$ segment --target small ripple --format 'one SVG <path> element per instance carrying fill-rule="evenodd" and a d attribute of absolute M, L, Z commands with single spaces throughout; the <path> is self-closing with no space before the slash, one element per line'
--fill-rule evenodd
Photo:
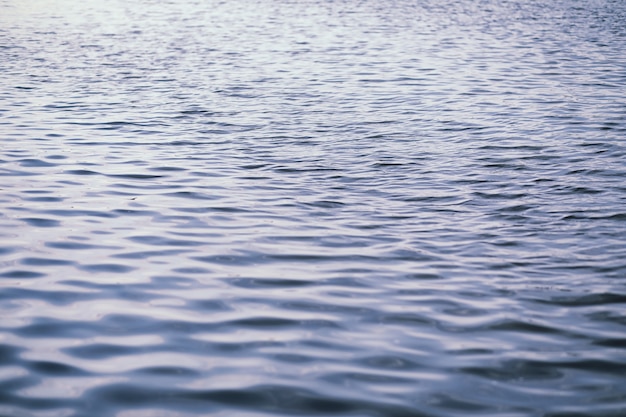
<path fill-rule="evenodd" d="M 255 265 L 264 259 L 259 256 L 241 256 L 231 255 L 233 256 L 225 255 L 212 255 L 210 256 L 204 256 L 192 257 L 192 259 L 202 262 L 213 264 L 222 265 L 244 266 Z"/>
<path fill-rule="evenodd" d="M 189 250 L 185 250 L 167 249 L 168 250 L 150 251 L 146 251 L 132 252 L 116 254 L 110 256 L 114 258 L 129 259 L 147 259 L 153 257 L 158 257 L 173 256 L 178 255 L 189 252 Z"/>
<path fill-rule="evenodd" d="M 15 363 L 20 361 L 19 357 L 21 353 L 25 350 L 23 347 L 18 347 L 13 345 L 5 344 L 0 344 L 0 365 L 12 365 Z"/>
<path fill-rule="evenodd" d="M 98 327 L 77 321 L 63 320 L 58 320 L 47 318 L 33 318 L 30 324 L 12 330 L 13 333 L 27 338 L 76 338 L 91 337 L 98 333 Z"/>
<path fill-rule="evenodd" d="M 63 197 L 41 196 L 43 197 L 31 197 L 23 198 L 24 201 L 37 202 L 44 202 L 48 203 L 55 202 L 61 202 L 65 200 Z"/>
<path fill-rule="evenodd" d="M 195 310 L 200 311 L 220 312 L 227 311 L 232 311 L 233 309 L 229 304 L 223 301 L 207 299 L 208 300 L 192 300 L 188 301 L 189 307 Z"/>
<path fill-rule="evenodd" d="M 157 167 L 149 168 L 150 171 L 155 171 L 174 172 L 182 172 L 187 171 L 187 169 L 183 167 L 173 166 L 163 166 L 161 167 Z"/>
<path fill-rule="evenodd" d="M 137 180 L 147 180 L 163 178 L 165 177 L 163 175 L 143 174 L 111 174 L 106 176 L 109 176 L 107 177 L 122 179 Z"/>
<path fill-rule="evenodd" d="M 503 331 L 526 332 L 530 334 L 560 334 L 564 332 L 557 328 L 531 323 L 515 320 L 507 320 L 502 322 L 492 323 L 484 326 L 486 329 Z"/>
<path fill-rule="evenodd" d="M 402 314 L 397 313 L 393 314 L 385 314 L 384 317 L 376 319 L 386 324 L 414 325 L 429 325 L 434 324 L 435 321 L 431 318 L 426 316 L 413 313 L 406 313 Z"/>
<path fill-rule="evenodd" d="M 190 240 L 172 239 L 164 237 L 151 235 L 144 236 L 137 236 L 129 237 L 128 240 L 138 243 L 154 246 L 183 246 L 192 247 L 204 245 L 206 243 Z"/>
<path fill-rule="evenodd" d="M 626 338 L 612 338 L 608 339 L 602 339 L 594 341 L 593 344 L 600 346 L 615 348 L 626 348 Z"/>
<path fill-rule="evenodd" d="M 40 258 L 28 257 L 29 258 L 24 258 L 19 262 L 24 265 L 41 266 L 54 266 L 69 265 L 73 265 L 74 262 L 61 259 Z"/>
<path fill-rule="evenodd" d="M 62 217 L 89 217 L 110 218 L 114 218 L 119 217 L 112 213 L 93 210 L 70 210 L 56 209 L 54 210 L 43 210 L 42 213 Z"/>
<path fill-rule="evenodd" d="M 110 273 L 124 273 L 132 271 L 136 269 L 136 267 L 132 267 L 127 265 L 110 263 L 103 264 L 96 264 L 82 265 L 77 268 L 86 272 L 101 273 L 107 272 Z"/>
<path fill-rule="evenodd" d="M 3 256 L 8 255 L 13 253 L 18 249 L 15 247 L 0 246 L 0 256 Z"/>
<path fill-rule="evenodd" d="M 493 411 L 493 407 L 485 404 L 475 402 L 471 402 L 462 398 L 456 398 L 452 395 L 444 393 L 432 395 L 429 399 L 429 404 L 436 404 L 439 408 L 463 412 L 463 414 L 470 413 L 474 414 L 479 413 L 485 413 L 492 414 L 489 412 Z"/>
<path fill-rule="evenodd" d="M 360 364 L 368 368 L 391 370 L 411 370 L 418 369 L 422 366 L 412 360 L 398 356 L 392 355 L 375 355 L 359 359 L 356 363 Z"/>
<path fill-rule="evenodd" d="M 38 374 L 42 374 L 45 376 L 60 376 L 64 377 L 75 376 L 84 376 L 90 374 L 79 368 L 58 362 L 46 361 L 26 361 L 25 367 Z"/>
<path fill-rule="evenodd" d="M 48 167 L 53 167 L 58 165 L 56 164 L 37 159 L 32 159 L 28 158 L 30 159 L 23 159 L 18 161 L 19 165 L 25 167 L 37 168 Z"/>
<path fill-rule="evenodd" d="M 615 360 L 582 359 L 566 361 L 561 362 L 556 361 L 548 366 L 558 366 L 559 368 L 572 369 L 587 371 L 591 373 L 601 373 L 612 374 L 621 377 L 626 373 L 626 362 L 619 362 Z"/>
<path fill-rule="evenodd" d="M 84 176 L 101 175 L 99 172 L 89 170 L 81 169 L 77 169 L 75 170 L 65 170 L 64 173 L 72 175 Z"/>
<path fill-rule="evenodd" d="M 175 276 L 155 276 L 151 278 L 152 283 L 160 288 L 170 289 L 177 288 L 186 288 L 197 284 L 196 280 L 185 277 Z"/>
<path fill-rule="evenodd" d="M 172 269 L 172 272 L 175 272 L 183 274 L 207 274 L 211 272 L 211 270 L 205 268 L 199 267 L 184 267 L 182 268 L 176 268 Z"/>
<path fill-rule="evenodd" d="M 193 369 L 183 367 L 179 366 L 154 366 L 152 367 L 147 367 L 138 369 L 132 372 L 139 375 L 145 375 L 151 377 L 159 377 L 182 378 L 186 379 L 199 377 L 201 373 Z"/>
<path fill-rule="evenodd" d="M 24 279 L 28 279 L 39 278 L 47 275 L 39 272 L 30 271 L 26 270 L 14 270 L 8 271 L 0 274 L 0 278 Z"/>
<path fill-rule="evenodd" d="M 82 242 L 70 241 L 63 241 L 61 242 L 46 242 L 44 246 L 51 248 L 67 250 L 82 250 L 105 249 L 119 249 L 119 247 L 100 245 L 95 245 Z"/>
<path fill-rule="evenodd" d="M 227 281 L 232 285 L 244 288 L 291 288 L 312 285 L 313 283 L 309 281 L 292 279 L 272 279 L 250 278 L 234 278 Z"/>
<path fill-rule="evenodd" d="M 526 380 L 557 380 L 563 378 L 563 373 L 553 364 L 536 361 L 524 360 L 508 360 L 502 362 L 496 367 L 483 366 L 481 367 L 468 367 L 462 368 L 463 372 L 483 377 L 491 380 L 504 381 L 516 381 L 522 378 Z"/>
<path fill-rule="evenodd" d="M 589 294 L 581 296 L 559 297 L 553 298 L 549 300 L 537 300 L 540 302 L 547 304 L 569 307 L 600 306 L 599 305 L 617 304 L 626 303 L 626 295 L 615 293 L 605 293 L 601 294 Z"/>
<path fill-rule="evenodd" d="M 90 294 L 82 292 L 56 290 L 50 290 L 42 291 L 34 289 L 18 288 L 11 288 L 4 291 L 0 294 L 0 300 L 40 300 L 52 305 L 66 306 L 81 301 L 96 300 L 103 297 L 97 294 Z"/>
<path fill-rule="evenodd" d="M 100 360 L 106 359 L 119 356 L 138 355 L 147 351 L 145 346 L 138 347 L 132 346 L 125 346 L 100 343 L 88 344 L 90 345 L 72 347 L 63 349 L 63 351 L 72 356 L 83 359 Z"/>
<path fill-rule="evenodd" d="M 195 192 L 185 191 L 179 191 L 181 192 L 167 193 L 163 195 L 167 196 L 190 199 L 197 200 L 216 200 L 222 198 L 219 196 L 206 194 L 206 193 Z"/>
<path fill-rule="evenodd" d="M 173 387 L 168 389 L 147 387 L 126 383 L 117 383 L 91 389 L 84 394 L 87 402 L 102 407 L 128 408 L 153 407 L 178 409 L 182 407 L 203 410 L 203 413 L 216 412 L 226 406 L 233 407 L 233 412 L 248 410 L 258 412 L 297 415 L 343 414 L 350 415 L 381 415 L 401 417 L 417 417 L 423 414 L 416 414 L 415 409 L 388 402 L 339 397 L 331 394 L 317 392 L 313 390 L 284 385 L 257 385 L 239 389 L 222 389 L 206 390 L 182 389 Z"/>
<path fill-rule="evenodd" d="M 21 220 L 32 226 L 37 227 L 49 228 L 53 227 L 57 227 L 61 225 L 61 223 L 59 220 L 42 218 L 23 218 L 19 220 Z"/>

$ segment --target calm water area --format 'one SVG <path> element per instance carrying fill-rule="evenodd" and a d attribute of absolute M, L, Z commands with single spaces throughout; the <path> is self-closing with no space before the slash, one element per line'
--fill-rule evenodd
<path fill-rule="evenodd" d="M 0 417 L 264 417 L 291 416 L 402 417 L 626 417 L 626 1 L 615 0 L 0 0 Z"/>

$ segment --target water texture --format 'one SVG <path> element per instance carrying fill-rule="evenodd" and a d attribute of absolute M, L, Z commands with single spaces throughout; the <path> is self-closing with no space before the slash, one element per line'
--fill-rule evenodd
<path fill-rule="evenodd" d="M 92 0 L 0 0 L 0 415 L 14 417 L 162 416 L 539 417 L 624 417 L 626 407 L 626 2 L 615 0 L 361 0 L 108 1 Z"/>

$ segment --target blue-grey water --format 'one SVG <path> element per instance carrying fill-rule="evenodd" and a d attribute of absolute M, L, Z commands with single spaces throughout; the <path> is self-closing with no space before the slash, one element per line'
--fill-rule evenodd
<path fill-rule="evenodd" d="M 620 0 L 232 0 L 27 0 L 0 0 L 0 417 L 340 416 L 359 417 L 626 417 L 626 2 Z"/>

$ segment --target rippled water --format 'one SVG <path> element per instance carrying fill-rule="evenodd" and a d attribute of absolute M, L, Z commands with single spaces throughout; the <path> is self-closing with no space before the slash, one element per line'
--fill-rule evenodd
<path fill-rule="evenodd" d="M 315 1 L 311 0 L 197 1 L 3 0 L 0 11 L 0 416 L 375 416 L 620 417 L 626 415 L 626 2 L 615 0 Z"/>

